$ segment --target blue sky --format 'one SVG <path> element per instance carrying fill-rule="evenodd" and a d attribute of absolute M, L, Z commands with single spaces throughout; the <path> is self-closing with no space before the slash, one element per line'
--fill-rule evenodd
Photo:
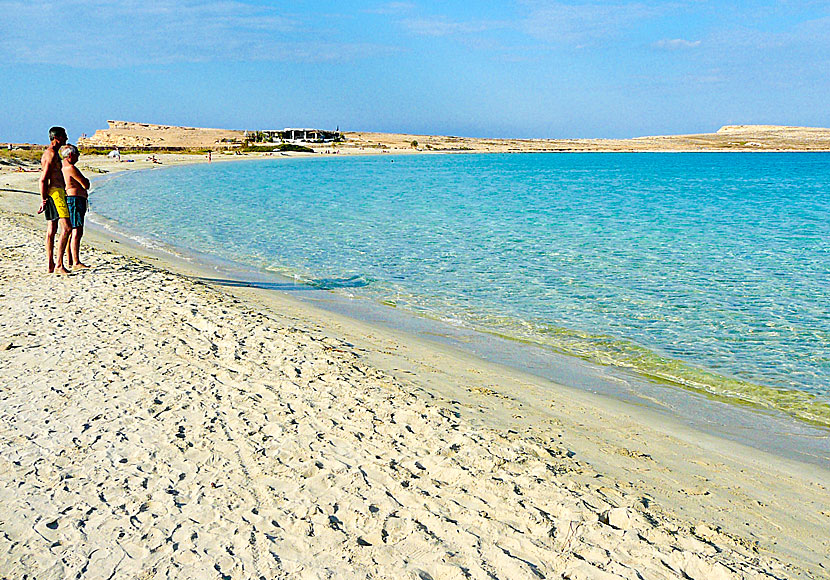
<path fill-rule="evenodd" d="M 0 141 L 45 142 L 49 125 L 65 124 L 72 139 L 106 126 L 107 119 L 242 129 L 298 126 L 488 137 L 617 137 L 714 131 L 722 125 L 751 123 L 830 126 L 830 1 L 711 2 L 706 0 L 592 2 L 533 0 L 463 2 L 445 1 L 312 1 L 272 2 L 245 0 L 210 2 L 179 0 L 62 1 L 0 0 Z"/>

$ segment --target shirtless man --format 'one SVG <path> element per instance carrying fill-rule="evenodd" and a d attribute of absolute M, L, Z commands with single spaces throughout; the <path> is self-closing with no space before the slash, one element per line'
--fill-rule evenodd
<path fill-rule="evenodd" d="M 80 241 L 83 235 L 84 219 L 87 209 L 88 190 L 90 182 L 75 165 L 79 158 L 79 151 L 74 145 L 69 144 L 62 146 L 59 152 L 62 159 L 62 171 L 66 188 L 66 199 L 69 212 L 69 219 L 72 230 L 69 245 L 69 263 L 73 270 L 89 268 L 82 263 L 79 256 Z"/>
<path fill-rule="evenodd" d="M 70 229 L 69 214 L 66 198 L 65 184 L 58 152 L 59 148 L 66 144 L 68 139 L 65 128 L 55 126 L 49 130 L 50 144 L 44 152 L 41 159 L 42 171 L 40 179 L 40 190 L 42 201 L 37 213 L 44 213 L 47 221 L 46 240 L 45 244 L 48 262 L 48 273 L 69 274 L 68 270 L 63 266 L 63 258 L 69 238 Z M 54 256 L 54 239 L 60 224 L 60 232 L 58 244 L 57 265 Z"/>

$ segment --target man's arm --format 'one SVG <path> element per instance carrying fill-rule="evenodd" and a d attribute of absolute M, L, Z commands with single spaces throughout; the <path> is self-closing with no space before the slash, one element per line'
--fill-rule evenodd
<path fill-rule="evenodd" d="M 70 175 L 76 180 L 83 185 L 84 189 L 88 190 L 90 186 L 90 182 L 80 171 L 77 167 L 73 165 L 70 170 Z"/>
<path fill-rule="evenodd" d="M 42 213 L 45 209 L 50 183 L 50 168 L 54 159 L 54 152 L 51 148 L 47 148 L 44 152 L 41 160 L 42 170 L 39 182 L 42 201 L 39 209 L 37 213 Z"/>

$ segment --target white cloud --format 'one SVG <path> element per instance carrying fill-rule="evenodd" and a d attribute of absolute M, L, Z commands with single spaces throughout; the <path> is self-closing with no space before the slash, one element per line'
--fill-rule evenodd
<path fill-rule="evenodd" d="M 521 3 L 529 9 L 529 13 L 523 23 L 523 28 L 527 34 L 544 41 L 560 44 L 574 44 L 606 40 L 617 36 L 626 30 L 633 28 L 643 21 L 662 14 L 666 11 L 666 6 L 652 6 L 639 2 L 617 3 L 597 3 L 567 4 L 563 2 L 544 0 L 525 0 Z"/>
<path fill-rule="evenodd" d="M 415 34 L 421 36 L 448 36 L 462 34 L 474 34 L 505 27 L 505 23 L 493 21 L 477 21 L 463 22 L 450 20 L 444 17 L 426 17 L 424 18 L 418 18 L 406 19 L 401 23 L 406 29 Z"/>
<path fill-rule="evenodd" d="M 122 0 L 117 3 L 100 0 L 65 0 L 61 2 L 25 2 L 17 0 L 0 0 L 0 56 L 8 62 L 35 63 L 60 63 L 82 67 L 113 67 L 182 62 L 273 60 L 291 60 L 310 61 L 348 59 L 390 50 L 370 43 L 354 44 L 321 41 L 300 21 L 274 7 L 258 5 L 241 0 L 226 0 L 210 3 L 193 0 Z"/>
<path fill-rule="evenodd" d="M 365 12 L 370 14 L 391 15 L 398 15 L 404 13 L 410 12 L 416 8 L 414 4 L 407 2 L 388 2 L 375 8 L 366 10 Z"/>
<path fill-rule="evenodd" d="M 663 39 L 654 43 L 653 46 L 660 49 L 673 50 L 687 49 L 699 47 L 703 42 L 699 40 L 695 41 L 691 41 L 683 39 Z"/>

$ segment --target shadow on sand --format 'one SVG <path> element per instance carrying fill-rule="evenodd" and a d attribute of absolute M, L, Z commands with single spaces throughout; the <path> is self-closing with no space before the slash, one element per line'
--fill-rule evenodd
<path fill-rule="evenodd" d="M 24 193 L 34 195 L 41 195 L 39 194 L 41 193 L 32 191 L 16 189 L 8 188 L 0 188 L 0 191 L 4 191 L 20 193 Z"/>

